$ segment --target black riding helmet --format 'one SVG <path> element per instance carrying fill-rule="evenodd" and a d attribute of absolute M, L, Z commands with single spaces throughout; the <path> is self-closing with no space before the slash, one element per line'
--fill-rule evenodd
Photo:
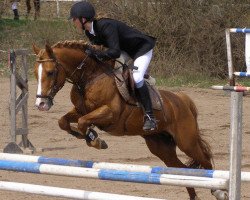
<path fill-rule="evenodd" d="M 95 10 L 93 6 L 93 5 L 88 2 L 84 1 L 80 1 L 82 2 L 78 2 L 73 5 L 70 10 L 70 17 L 67 19 L 78 18 L 86 18 L 87 21 L 92 21 L 94 19 L 95 15 Z"/>

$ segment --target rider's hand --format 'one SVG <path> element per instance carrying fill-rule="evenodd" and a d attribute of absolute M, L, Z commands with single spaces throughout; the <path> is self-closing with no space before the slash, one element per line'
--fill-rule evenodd
<path fill-rule="evenodd" d="M 111 59 L 109 57 L 104 51 L 96 50 L 92 48 L 89 48 L 85 50 L 85 54 L 86 53 L 90 56 L 94 57 L 98 60 L 103 61 Z"/>

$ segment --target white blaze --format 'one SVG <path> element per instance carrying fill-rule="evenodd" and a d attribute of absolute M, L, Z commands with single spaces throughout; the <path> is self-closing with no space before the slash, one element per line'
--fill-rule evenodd
<path fill-rule="evenodd" d="M 42 73 L 43 67 L 42 69 L 42 64 L 40 63 L 38 67 L 38 84 L 37 91 L 37 95 L 41 95 L 42 93 Z M 36 98 L 36 102 L 35 105 L 38 106 L 39 106 L 39 105 L 41 102 L 41 98 Z"/>

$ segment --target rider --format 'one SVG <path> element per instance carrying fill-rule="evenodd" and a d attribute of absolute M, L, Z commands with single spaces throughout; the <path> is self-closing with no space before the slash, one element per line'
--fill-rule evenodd
<path fill-rule="evenodd" d="M 13 11 L 14 15 L 14 20 L 19 20 L 18 7 L 19 0 L 12 0 L 11 3 L 12 3 L 11 7 Z"/>
<path fill-rule="evenodd" d="M 144 75 L 146 72 L 152 57 L 153 49 L 155 45 L 156 39 L 150 36 L 146 35 L 135 29 L 129 26 L 124 23 L 117 20 L 107 18 L 95 19 L 95 10 L 92 4 L 85 1 L 81 1 L 76 3 L 71 7 L 69 20 L 70 18 L 78 30 L 82 31 L 84 30 L 86 35 L 93 44 L 104 45 L 108 49 L 105 51 L 98 51 L 91 48 L 89 53 L 103 60 L 116 59 L 120 57 L 122 52 L 127 53 L 133 60 L 134 66 L 138 68 L 137 70 L 133 70 L 133 78 L 135 82 L 136 91 L 138 92 L 139 100 L 143 107 L 145 111 L 144 123 L 143 130 L 147 131 L 156 129 L 156 121 L 153 113 L 152 104 L 150 97 L 148 88 L 144 80 Z"/>

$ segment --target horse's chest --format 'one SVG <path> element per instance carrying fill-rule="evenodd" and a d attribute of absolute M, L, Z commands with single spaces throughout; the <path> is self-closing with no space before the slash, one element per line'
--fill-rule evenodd
<path fill-rule="evenodd" d="M 79 111 L 83 113 L 90 112 L 94 110 L 100 106 L 101 104 L 99 99 L 96 93 L 83 91 L 81 93 L 79 90 L 73 89 L 71 93 L 71 101 L 78 111 Z"/>

